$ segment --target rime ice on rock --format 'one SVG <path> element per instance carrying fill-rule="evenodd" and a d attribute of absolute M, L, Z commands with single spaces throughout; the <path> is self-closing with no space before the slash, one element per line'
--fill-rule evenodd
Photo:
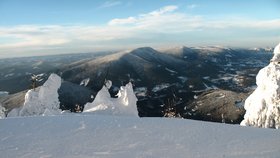
<path fill-rule="evenodd" d="M 51 74 L 48 79 L 42 86 L 37 89 L 34 90 L 32 89 L 27 92 L 25 96 L 25 101 L 23 107 L 19 110 L 18 115 L 21 116 L 44 115 L 53 115 L 58 114 L 62 111 L 59 108 L 60 103 L 58 99 L 58 92 L 57 92 L 61 85 L 61 79 L 58 75 L 54 74 Z"/>
<path fill-rule="evenodd" d="M 112 82 L 108 80 L 103 87 L 97 94 L 93 102 L 91 103 L 87 103 L 84 107 L 84 112 L 93 112 L 98 114 L 117 115 L 134 116 L 138 116 L 137 105 L 136 106 L 137 99 L 133 91 L 133 88 L 131 83 L 129 83 L 125 86 L 120 87 L 120 89 L 117 95 L 118 98 L 111 98 L 110 94 L 108 91 L 112 84 Z"/>
<path fill-rule="evenodd" d="M 245 113 L 244 119 L 240 124 L 246 126 L 251 126 L 267 128 L 280 128 L 280 44 L 274 48 L 274 55 L 269 65 L 260 70 L 256 78 L 256 82 L 257 86 L 256 90 L 246 99 L 244 106 L 246 110 L 246 115 Z"/>

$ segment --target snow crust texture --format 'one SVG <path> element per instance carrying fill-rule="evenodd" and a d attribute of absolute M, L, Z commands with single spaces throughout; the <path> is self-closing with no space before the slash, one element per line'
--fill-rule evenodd
<path fill-rule="evenodd" d="M 251 126 L 267 128 L 280 128 L 280 44 L 274 48 L 274 55 L 269 65 L 260 70 L 256 78 L 256 82 L 257 86 L 256 90 L 246 99 L 244 106 L 246 110 L 246 115 L 245 113 L 244 119 L 240 124 L 246 126 Z"/>
<path fill-rule="evenodd" d="M 82 113 L 74 115 L 66 115 L 39 117 L 28 117 L 0 119 L 0 146 L 1 158 L 279 158 L 280 152 L 280 132 L 277 130 L 263 129 L 243 127 L 231 125 L 181 119 L 148 118 L 126 117 L 113 116 L 91 115 Z"/>
<path fill-rule="evenodd" d="M 117 95 L 117 98 L 112 98 L 108 90 L 111 86 L 112 82 L 108 80 L 103 87 L 97 94 L 93 102 L 91 103 L 87 103 L 84 107 L 84 112 L 93 112 L 98 114 L 115 115 L 134 116 L 138 116 L 138 112 L 136 103 L 137 99 L 134 93 L 132 84 L 130 83 L 129 83 L 125 86 L 120 87 L 120 89 Z"/>
<path fill-rule="evenodd" d="M 58 92 L 57 92 L 61 85 L 61 79 L 58 75 L 54 74 L 51 74 L 46 82 L 40 87 L 36 89 L 32 89 L 27 92 L 25 96 L 25 101 L 23 107 L 20 109 L 16 109 L 10 112 L 11 113 L 7 116 L 26 116 L 41 115 L 45 116 L 46 115 L 54 115 L 58 114 L 62 111 L 59 109 L 60 103 L 58 99 Z"/>

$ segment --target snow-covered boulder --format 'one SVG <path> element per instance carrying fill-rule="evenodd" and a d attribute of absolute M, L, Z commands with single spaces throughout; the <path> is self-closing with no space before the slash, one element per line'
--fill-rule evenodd
<path fill-rule="evenodd" d="M 92 112 L 100 114 L 113 115 L 137 116 L 138 116 L 137 105 L 136 106 L 137 99 L 133 91 L 133 88 L 131 83 L 129 83 L 125 86 L 120 87 L 120 89 L 117 95 L 117 98 L 112 98 L 109 93 L 108 90 L 111 86 L 112 85 L 111 81 L 107 81 L 103 87 L 97 94 L 93 102 L 91 103 L 87 103 L 84 107 L 84 112 Z"/>
<path fill-rule="evenodd" d="M 40 87 L 34 90 L 32 89 L 27 92 L 25 96 L 25 100 L 24 104 L 22 108 L 18 110 L 18 116 L 23 116 L 42 115 L 55 115 L 60 113 L 62 111 L 59 109 L 60 103 L 58 97 L 58 92 L 57 92 L 61 85 L 61 79 L 58 75 L 54 74 L 51 74 L 46 82 Z M 13 114 L 7 116 L 14 116 L 16 115 L 16 111 L 14 109 Z"/>
<path fill-rule="evenodd" d="M 274 55 L 269 65 L 260 70 L 256 78 L 256 82 L 257 86 L 256 90 L 246 99 L 244 107 L 246 112 L 244 119 L 240 124 L 246 126 L 251 126 L 269 128 L 280 128 L 280 44 L 274 48 Z"/>

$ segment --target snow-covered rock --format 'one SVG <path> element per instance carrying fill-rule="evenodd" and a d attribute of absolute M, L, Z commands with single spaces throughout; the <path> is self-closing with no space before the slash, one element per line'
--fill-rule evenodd
<path fill-rule="evenodd" d="M 274 49 L 274 55 L 272 59 L 271 58 L 271 62 L 280 62 L 280 44 L 278 44 Z"/>
<path fill-rule="evenodd" d="M 268 128 L 280 128 L 280 64 L 277 62 L 280 62 L 280 44 L 274 48 L 274 55 L 269 65 L 260 70 L 256 78 L 256 82 L 257 86 L 256 90 L 246 99 L 244 106 L 246 110 L 246 115 L 245 113 L 244 119 L 241 123 L 241 125 L 248 126 L 252 126 Z"/>
<path fill-rule="evenodd" d="M 108 80 L 103 87 L 97 94 L 93 102 L 91 103 L 87 103 L 84 107 L 84 112 L 94 112 L 99 114 L 116 115 L 134 116 L 138 116 L 137 105 L 136 106 L 137 99 L 133 91 L 133 88 L 131 83 L 129 83 L 125 86 L 120 87 L 120 89 L 117 95 L 117 98 L 112 98 L 107 90 L 111 87 L 112 83 L 112 82 Z"/>
<path fill-rule="evenodd" d="M 109 89 L 110 89 L 112 85 L 112 81 L 108 80 L 106 80 L 105 85 L 106 88 Z"/>
<path fill-rule="evenodd" d="M 41 115 L 45 116 L 46 115 L 54 115 L 58 114 L 62 111 L 59 109 L 60 103 L 58 99 L 58 92 L 57 92 L 61 85 L 61 79 L 59 76 L 55 74 L 51 74 L 46 82 L 40 87 L 36 89 L 32 89 L 27 92 L 25 96 L 25 101 L 23 107 L 19 110 L 18 111 L 18 116 L 24 116 Z M 17 111 L 13 110 L 11 114 L 7 116 L 16 116 Z"/>
<path fill-rule="evenodd" d="M 0 119 L 2 119 L 6 117 L 5 111 L 7 110 L 2 106 L 1 105 L 0 103 Z"/>
<path fill-rule="evenodd" d="M 18 117 L 19 115 L 19 111 L 22 109 L 20 108 L 15 108 L 11 110 L 7 115 L 7 117 Z"/>
<path fill-rule="evenodd" d="M 80 84 L 81 86 L 85 86 L 86 87 L 90 81 L 90 78 L 85 78 L 87 79 L 83 79 Z"/>

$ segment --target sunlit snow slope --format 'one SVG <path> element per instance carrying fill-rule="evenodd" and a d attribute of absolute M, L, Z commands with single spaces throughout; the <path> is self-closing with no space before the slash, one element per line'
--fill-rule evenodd
<path fill-rule="evenodd" d="M 209 157 L 217 158 L 222 157 L 250 157 L 254 158 L 259 157 L 279 157 L 280 153 L 280 134 L 279 130 L 255 128 L 204 122 L 179 119 L 149 118 L 143 118 L 112 116 L 106 116 L 85 114 L 77 115 L 70 114 L 68 115 L 37 117 L 9 118 L 0 120 L 0 158 L 45 158 L 49 157 L 56 158 L 91 158 L 96 157 L 117 158 L 134 157 L 155 158 L 174 157 L 178 158 Z"/>

